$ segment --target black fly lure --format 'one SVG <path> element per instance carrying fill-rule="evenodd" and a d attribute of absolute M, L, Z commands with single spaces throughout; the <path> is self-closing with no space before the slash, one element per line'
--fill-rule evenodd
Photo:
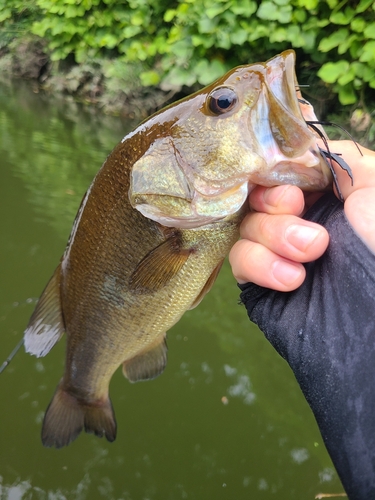
<path fill-rule="evenodd" d="M 345 171 L 351 180 L 351 184 L 353 185 L 353 176 L 351 168 L 339 154 L 333 153 L 330 151 L 327 140 L 323 133 L 319 128 L 318 125 L 327 126 L 333 126 L 339 128 L 345 132 L 350 138 L 353 141 L 361 155 L 363 155 L 357 143 L 348 131 L 344 128 L 339 125 L 330 122 L 316 121 L 307 121 L 306 119 L 306 124 L 321 138 L 324 144 L 326 149 L 323 149 L 319 147 L 320 153 L 327 164 L 331 172 L 333 177 L 333 181 L 335 185 L 336 189 L 341 201 L 344 202 L 344 199 L 338 183 L 337 177 L 333 167 L 333 160 L 339 165 L 341 169 Z M 310 104 L 303 99 L 297 99 L 303 104 Z"/>

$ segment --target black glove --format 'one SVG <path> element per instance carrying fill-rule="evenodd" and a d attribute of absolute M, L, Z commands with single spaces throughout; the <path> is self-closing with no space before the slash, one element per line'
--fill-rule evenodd
<path fill-rule="evenodd" d="M 267 338 L 280 354 L 289 363 L 314 414 L 326 446 L 350 500 L 375 500 L 375 256 L 357 236 L 346 219 L 342 204 L 332 193 L 322 197 L 306 214 L 304 218 L 322 224 L 330 233 L 330 243 L 328 249 L 320 259 L 305 265 L 307 274 L 305 282 L 294 292 L 278 292 L 249 283 L 241 286 L 241 299 L 247 309 L 250 319 L 259 326 Z"/>

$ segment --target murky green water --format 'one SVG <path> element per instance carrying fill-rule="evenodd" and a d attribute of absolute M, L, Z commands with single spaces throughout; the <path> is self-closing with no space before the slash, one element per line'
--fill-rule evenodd
<path fill-rule="evenodd" d="M 235 500 L 250 499 L 307 500 L 322 492 L 341 492 L 342 488 L 325 449 L 311 413 L 287 365 L 266 342 L 261 334 L 248 320 L 244 309 L 237 305 L 238 291 L 227 265 L 212 291 L 198 308 L 188 313 L 169 333 L 169 361 L 165 373 L 155 381 L 130 385 L 118 370 L 113 378 L 110 389 L 118 424 L 117 440 L 110 444 L 91 435 L 82 435 L 69 447 L 59 450 L 43 448 L 40 439 L 41 420 L 63 370 L 64 342 L 60 342 L 46 358 L 37 359 L 20 351 L 0 378 L 1 409 L 0 420 L 0 499 L 71 499 L 162 500 L 195 499 Z M 10 90 L 0 87 L 0 362 L 5 359 L 21 337 L 35 302 L 63 252 L 80 199 L 107 154 L 129 129 L 129 124 L 71 104 L 58 102 L 19 86 Z"/>

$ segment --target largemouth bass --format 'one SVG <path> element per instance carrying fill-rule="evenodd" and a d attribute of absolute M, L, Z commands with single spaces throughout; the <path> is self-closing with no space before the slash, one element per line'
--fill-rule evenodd
<path fill-rule="evenodd" d="M 64 254 L 54 274 L 42 294 L 25 332 L 25 351 L 38 356 L 45 356 L 65 332 L 67 337 L 65 373 L 45 414 L 42 431 L 42 441 L 45 446 L 61 447 L 69 444 L 83 429 L 113 442 L 116 436 L 116 422 L 109 396 L 109 383 L 114 372 L 121 364 L 125 376 L 132 382 L 151 379 L 162 373 L 167 361 L 166 332 L 178 321 L 185 311 L 196 306 L 211 287 L 228 252 L 239 236 L 239 225 L 244 215 L 248 192 L 257 184 L 268 186 L 290 183 L 308 190 L 323 190 L 331 183 L 330 172 L 316 145 L 316 137 L 306 124 L 298 101 L 294 51 L 287 51 L 266 62 L 238 67 L 202 90 L 156 113 L 123 139 L 108 156 L 82 201 Z"/>

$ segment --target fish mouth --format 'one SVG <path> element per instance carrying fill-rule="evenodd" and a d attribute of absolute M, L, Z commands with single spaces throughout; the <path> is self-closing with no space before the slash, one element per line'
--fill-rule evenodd
<path fill-rule="evenodd" d="M 294 72 L 295 60 L 295 55 L 293 51 L 286 51 L 266 62 L 263 80 L 263 90 L 260 94 L 256 105 L 249 116 L 249 130 L 254 130 L 254 147 L 260 157 L 264 160 L 266 167 L 258 170 L 251 175 L 251 181 L 267 187 L 282 184 L 293 184 L 303 189 L 310 190 L 323 190 L 331 183 L 332 178 L 325 162 L 321 157 L 317 143 L 317 136 L 308 126 L 305 119 L 315 117 L 312 107 L 304 101 L 305 105 L 301 107 L 299 99 L 298 83 Z"/>
<path fill-rule="evenodd" d="M 266 187 L 270 187 L 281 184 L 286 185 L 284 184 L 298 185 L 301 189 L 309 191 L 312 190 L 325 190 L 330 183 L 331 177 L 330 173 L 326 168 L 322 169 L 322 161 L 315 165 L 307 168 L 305 164 L 296 162 L 291 160 L 285 160 L 276 164 L 270 172 L 268 172 L 267 177 L 259 179 L 262 185 Z M 257 179 L 255 177 L 253 182 L 257 183 Z"/>
<path fill-rule="evenodd" d="M 240 211 L 246 201 L 249 190 L 247 181 L 242 183 L 213 196 L 208 196 L 197 191 L 195 191 L 192 201 L 179 198 L 164 196 L 154 196 L 144 195 L 132 206 L 146 217 L 164 226 L 182 229 L 193 229 L 208 225 L 225 219 L 229 219 Z"/>

